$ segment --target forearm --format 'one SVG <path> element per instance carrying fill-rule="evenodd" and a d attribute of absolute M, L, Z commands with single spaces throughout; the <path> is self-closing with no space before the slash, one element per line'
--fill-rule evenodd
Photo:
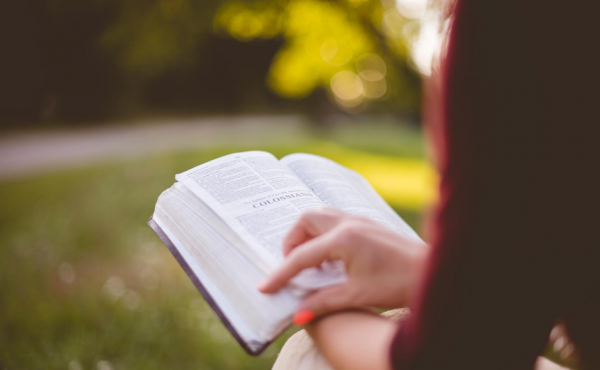
<path fill-rule="evenodd" d="M 305 328 L 327 361 L 337 370 L 361 370 L 365 369 L 382 370 L 390 370 L 391 366 L 389 352 L 392 339 L 397 329 L 397 324 L 374 314 L 358 311 L 344 311 L 320 318 Z"/>

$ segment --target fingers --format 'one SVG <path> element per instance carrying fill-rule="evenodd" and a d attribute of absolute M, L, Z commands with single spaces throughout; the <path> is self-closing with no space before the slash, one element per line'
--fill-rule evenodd
<path fill-rule="evenodd" d="M 355 246 L 359 238 L 363 236 L 365 227 L 373 227 L 373 223 L 369 220 L 355 217 L 333 209 L 321 209 L 323 210 L 306 212 L 295 226 L 286 239 L 286 257 L 281 266 L 266 279 L 258 285 L 258 289 L 264 293 L 274 293 L 287 284 L 293 277 L 306 268 L 319 266 L 326 260 L 344 259 L 344 255 Z M 302 248 L 295 248 L 301 244 Z"/>
<path fill-rule="evenodd" d="M 258 289 L 264 293 L 272 293 L 277 291 L 287 284 L 290 279 L 306 268 L 320 266 L 326 259 L 334 259 L 331 254 L 332 248 L 338 242 L 334 239 L 338 236 L 334 233 L 327 233 L 315 238 L 314 238 L 303 244 L 301 248 L 295 248 L 284 260 L 281 266 L 259 285 Z"/>
<path fill-rule="evenodd" d="M 324 209 L 313 211 L 308 211 L 302 214 L 296 223 L 289 232 L 283 242 L 283 251 L 284 257 L 288 255 L 292 249 L 301 244 L 332 229 L 344 219 L 348 217 L 348 215 L 340 211 L 329 208 L 322 208 Z"/>
<path fill-rule="evenodd" d="M 551 331 L 549 340 L 555 352 L 559 354 L 562 359 L 568 361 L 577 361 L 578 357 L 575 346 L 569 336 L 566 329 L 564 323 L 559 323 L 553 327 L 552 331 Z"/>

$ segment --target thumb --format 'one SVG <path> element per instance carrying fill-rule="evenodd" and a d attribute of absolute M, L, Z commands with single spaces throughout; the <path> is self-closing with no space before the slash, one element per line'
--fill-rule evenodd
<path fill-rule="evenodd" d="M 354 296 L 348 283 L 332 287 L 320 289 L 306 298 L 301 304 L 294 319 L 294 324 L 299 325 L 304 325 L 311 321 L 314 317 L 349 308 L 359 307 L 359 303 L 354 301 Z"/>

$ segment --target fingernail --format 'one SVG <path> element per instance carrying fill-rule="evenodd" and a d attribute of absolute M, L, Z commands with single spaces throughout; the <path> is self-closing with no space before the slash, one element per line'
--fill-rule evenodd
<path fill-rule="evenodd" d="M 302 310 L 296 314 L 293 321 L 294 325 L 298 326 L 302 326 L 307 324 L 311 322 L 316 316 L 314 312 L 310 310 Z"/>
<path fill-rule="evenodd" d="M 267 286 L 267 281 L 265 280 L 263 280 L 258 283 L 257 288 L 259 291 L 263 291 L 266 286 Z"/>

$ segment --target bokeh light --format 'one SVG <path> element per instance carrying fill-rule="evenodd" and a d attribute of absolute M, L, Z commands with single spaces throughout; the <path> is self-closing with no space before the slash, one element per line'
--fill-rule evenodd
<path fill-rule="evenodd" d="M 397 0 L 397 6 L 401 14 L 405 17 L 411 19 L 422 19 L 426 14 L 428 7 L 428 0 Z"/>

